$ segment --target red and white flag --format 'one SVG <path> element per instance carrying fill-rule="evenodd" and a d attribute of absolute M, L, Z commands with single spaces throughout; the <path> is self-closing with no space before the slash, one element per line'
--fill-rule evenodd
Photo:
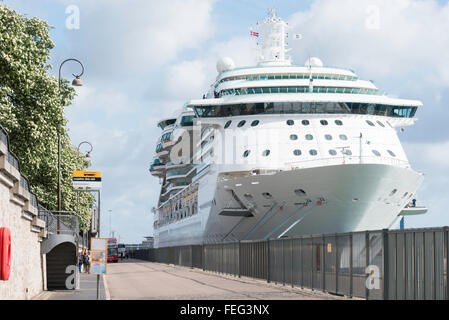
<path fill-rule="evenodd" d="M 258 37 L 259 35 L 259 33 L 258 32 L 250 31 L 250 35 L 253 36 Z"/>

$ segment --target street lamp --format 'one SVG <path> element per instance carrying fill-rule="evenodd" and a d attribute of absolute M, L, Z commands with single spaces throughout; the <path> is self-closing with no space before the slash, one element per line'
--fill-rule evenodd
<path fill-rule="evenodd" d="M 86 144 L 88 144 L 90 147 L 90 149 L 85 155 L 86 158 L 91 158 L 91 152 L 93 151 L 93 147 L 91 143 L 86 141 L 81 142 L 78 146 L 77 150 L 78 152 L 78 157 L 80 153 L 80 149 L 81 145 Z"/>
<path fill-rule="evenodd" d="M 76 78 L 72 81 L 72 86 L 82 86 L 83 84 L 80 78 L 83 75 L 84 71 L 84 66 L 79 60 L 71 58 L 65 60 L 60 64 L 59 71 L 59 81 L 58 79 L 59 87 L 59 93 L 61 96 L 61 71 L 62 67 L 66 62 L 70 61 L 74 61 L 80 64 L 82 68 L 82 72 L 78 75 L 74 74 L 72 75 Z M 59 127 L 58 128 L 58 186 L 57 184 L 58 190 L 58 211 L 62 211 L 61 202 L 61 139 L 60 135 L 61 133 Z"/>

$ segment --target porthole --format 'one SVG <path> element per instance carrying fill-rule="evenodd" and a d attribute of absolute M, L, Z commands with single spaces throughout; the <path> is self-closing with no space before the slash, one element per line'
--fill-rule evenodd
<path fill-rule="evenodd" d="M 345 149 L 344 154 L 350 156 L 352 155 L 352 151 L 350 150 L 346 150 Z"/>
<path fill-rule="evenodd" d="M 344 141 L 346 141 L 348 139 L 346 135 L 342 134 L 338 136 L 340 137 L 339 138 Z"/>
<path fill-rule="evenodd" d="M 291 134 L 293 135 L 290 135 L 290 139 L 293 140 L 297 140 L 298 138 L 299 137 L 295 134 Z"/>
<path fill-rule="evenodd" d="M 247 121 L 243 120 L 239 122 L 238 125 L 239 128 L 244 126 L 246 122 Z"/>
<path fill-rule="evenodd" d="M 332 149 L 330 149 L 329 152 L 329 154 L 333 156 L 337 155 L 337 154 L 336 150 Z"/>
<path fill-rule="evenodd" d="M 297 149 L 293 151 L 293 154 L 296 156 L 300 156 L 302 154 L 301 150 Z"/>
<path fill-rule="evenodd" d="M 286 121 L 287 125 L 291 126 L 294 125 L 294 121 L 292 120 L 288 120 Z"/>
<path fill-rule="evenodd" d="M 395 153 L 390 150 L 387 150 L 387 151 L 392 157 L 396 157 Z"/>
<path fill-rule="evenodd" d="M 243 154 L 243 158 L 244 156 L 245 158 L 249 156 L 250 152 L 250 150 L 246 150 Z"/>
<path fill-rule="evenodd" d="M 389 195 L 390 197 L 394 195 L 395 193 L 396 195 L 397 189 L 393 189 Z"/>
<path fill-rule="evenodd" d="M 302 120 L 302 125 L 307 126 L 310 124 L 309 120 Z"/>
<path fill-rule="evenodd" d="M 401 197 L 403 198 L 407 197 L 408 193 L 409 192 L 405 192 L 405 194 Z"/>
<path fill-rule="evenodd" d="M 261 194 L 267 199 L 272 199 L 273 198 L 271 194 L 267 192 Z"/>
<path fill-rule="evenodd" d="M 335 124 L 339 126 L 342 126 L 343 124 L 344 123 L 340 120 L 335 120 Z"/>
<path fill-rule="evenodd" d="M 381 156 L 380 152 L 376 150 L 372 150 L 372 153 L 377 156 L 380 157 Z"/>
<path fill-rule="evenodd" d="M 312 149 L 309 151 L 310 155 L 315 156 L 317 155 L 317 151 L 314 149 Z"/>
<path fill-rule="evenodd" d="M 374 123 L 369 120 L 366 120 L 366 123 L 371 126 L 375 126 Z"/>
<path fill-rule="evenodd" d="M 310 140 L 308 141 L 313 140 L 313 135 L 309 134 L 308 134 L 305 136 L 306 140 Z"/>
<path fill-rule="evenodd" d="M 306 192 L 302 189 L 297 189 L 293 192 L 295 192 L 295 194 L 301 197 L 304 196 L 306 196 Z"/>
<path fill-rule="evenodd" d="M 328 121 L 326 120 L 320 120 L 321 125 L 326 126 L 328 125 Z"/>
<path fill-rule="evenodd" d="M 265 156 L 269 156 L 270 152 L 270 150 L 264 150 L 262 154 L 262 156 L 267 157 Z"/>
<path fill-rule="evenodd" d="M 227 121 L 224 127 L 226 129 L 231 125 L 232 121 L 230 120 L 228 121 Z"/>
<path fill-rule="evenodd" d="M 385 127 L 385 125 L 380 121 L 376 121 L 381 127 Z"/>
<path fill-rule="evenodd" d="M 254 127 L 258 125 L 259 124 L 259 120 L 254 120 L 251 124 L 252 127 Z"/>
<path fill-rule="evenodd" d="M 332 140 L 332 136 L 330 134 L 326 134 L 325 137 L 326 140 Z"/>

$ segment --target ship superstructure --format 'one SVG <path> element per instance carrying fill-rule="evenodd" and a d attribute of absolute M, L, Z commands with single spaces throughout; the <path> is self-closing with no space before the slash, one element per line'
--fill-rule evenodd
<path fill-rule="evenodd" d="M 393 98 L 378 89 L 372 81 L 362 80 L 352 70 L 326 66 L 317 58 L 309 58 L 303 66 L 293 65 L 286 53 L 286 31 L 289 26 L 272 11 L 267 19 L 259 25 L 260 45 L 259 60 L 256 66 L 236 68 L 230 58 L 220 59 L 217 65 L 218 76 L 207 94 L 201 99 L 189 101 L 178 116 L 160 121 L 158 125 L 163 130 L 158 142 L 154 160 L 149 171 L 161 179 L 161 192 L 155 211 L 154 235 L 156 247 L 166 246 L 286 237 L 298 235 L 368 230 L 388 228 L 402 215 L 424 213 L 427 209 L 408 206 L 424 177 L 412 169 L 395 130 L 411 125 L 416 121 L 415 114 L 422 105 L 420 101 Z"/>

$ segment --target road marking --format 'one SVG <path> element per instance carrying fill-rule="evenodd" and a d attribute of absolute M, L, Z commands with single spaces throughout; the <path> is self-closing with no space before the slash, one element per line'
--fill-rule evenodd
<path fill-rule="evenodd" d="M 105 299 L 107 300 L 111 300 L 110 295 L 109 289 L 107 283 L 106 279 L 106 275 L 103 275 L 103 280 L 105 292 Z"/>

